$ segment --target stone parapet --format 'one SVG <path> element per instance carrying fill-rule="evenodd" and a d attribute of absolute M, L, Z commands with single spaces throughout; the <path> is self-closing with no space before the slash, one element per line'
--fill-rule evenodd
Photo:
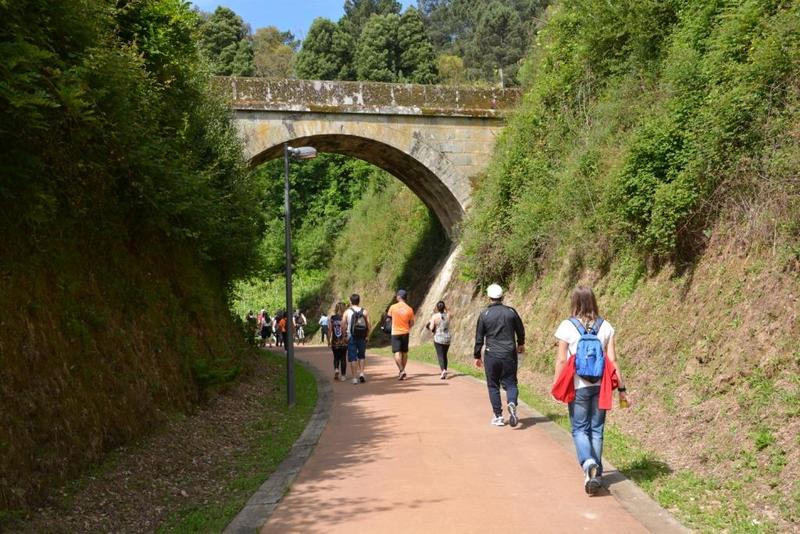
<path fill-rule="evenodd" d="M 220 92 L 228 97 L 233 108 L 238 110 L 357 114 L 496 118 L 501 119 L 517 105 L 521 98 L 521 91 L 517 89 L 483 88 L 433 85 L 397 84 L 370 82 L 318 81 L 241 77 L 216 77 L 213 81 L 219 88 Z"/>

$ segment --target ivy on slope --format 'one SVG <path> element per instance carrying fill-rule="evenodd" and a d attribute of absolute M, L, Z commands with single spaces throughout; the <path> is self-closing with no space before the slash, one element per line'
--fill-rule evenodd
<path fill-rule="evenodd" d="M 791 137 L 791 125 L 796 123 L 800 58 L 800 7 L 796 2 L 776 0 L 702 1 L 689 0 L 598 2 L 586 0 L 565 0 L 552 6 L 522 72 L 527 88 L 524 103 L 499 143 L 496 158 L 475 193 L 475 204 L 465 228 L 466 274 L 482 282 L 534 276 L 544 260 L 566 245 L 584 255 L 586 264 L 601 268 L 615 250 L 629 249 L 640 258 L 651 263 L 692 261 L 707 243 L 709 229 L 732 197 L 758 196 L 766 190 L 785 201 L 771 217 L 784 222 L 798 212 L 796 166 L 782 148 Z M 796 246 L 791 225 L 777 225 L 774 231 Z"/>

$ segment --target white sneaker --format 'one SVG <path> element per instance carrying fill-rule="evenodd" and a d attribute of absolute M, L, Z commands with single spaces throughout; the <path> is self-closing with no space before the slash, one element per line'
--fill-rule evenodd
<path fill-rule="evenodd" d="M 497 417 L 493 417 L 491 421 L 491 425 L 500 427 L 505 426 L 505 424 L 502 416 L 495 416 Z"/>
<path fill-rule="evenodd" d="M 341 374 L 340 376 L 340 380 L 343 382 L 347 380 L 347 378 L 345 374 Z"/>
<path fill-rule="evenodd" d="M 598 465 L 595 463 L 591 463 L 585 471 L 585 479 L 584 486 L 585 492 L 589 495 L 593 495 L 597 493 L 601 485 L 599 480 L 597 476 L 598 469 Z"/>
<path fill-rule="evenodd" d="M 511 427 L 516 427 L 518 423 L 518 419 L 516 411 L 516 406 L 513 402 L 508 404 L 509 416 L 509 423 Z"/>
<path fill-rule="evenodd" d="M 352 381 L 352 383 L 357 385 L 359 382 L 358 378 L 353 378 Z"/>
<path fill-rule="evenodd" d="M 338 380 L 340 376 L 340 373 L 338 369 L 335 369 L 334 376 L 334 380 Z"/>
<path fill-rule="evenodd" d="M 445 370 L 444 369 L 441 373 L 440 379 L 442 380 L 446 380 L 447 378 L 447 371 Z"/>

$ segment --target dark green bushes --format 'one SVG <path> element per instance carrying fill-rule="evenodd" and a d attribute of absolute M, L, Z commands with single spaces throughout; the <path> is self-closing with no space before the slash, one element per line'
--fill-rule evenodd
<path fill-rule="evenodd" d="M 630 248 L 647 262 L 688 261 L 704 248 L 710 227 L 742 187 L 750 187 L 755 165 L 791 136 L 789 124 L 798 114 L 793 102 L 800 64 L 800 10 L 795 2 L 767 1 L 709 2 L 678 0 L 667 2 L 613 2 L 564 1 L 552 7 L 523 71 L 528 87 L 524 105 L 499 144 L 498 156 L 478 188 L 475 208 L 465 230 L 465 249 L 471 261 L 467 273 L 483 281 L 529 273 L 551 252 L 569 242 L 601 261 L 603 256 L 592 243 L 611 244 L 615 250 Z M 762 189 L 797 195 L 784 171 L 759 177 L 777 186 Z M 784 117 L 784 130 L 769 128 Z"/>
<path fill-rule="evenodd" d="M 205 74 L 194 43 L 195 14 L 178 0 L 109 3 L 98 0 L 53 2 L 31 0 L 3 4 L 0 8 L 0 112 L 3 116 L 0 194 L 3 227 L 36 237 L 50 224 L 86 224 L 128 234 L 131 239 L 154 232 L 191 243 L 229 279 L 247 268 L 258 227 L 254 185 L 242 166 L 241 152 L 225 108 L 207 89 Z"/>

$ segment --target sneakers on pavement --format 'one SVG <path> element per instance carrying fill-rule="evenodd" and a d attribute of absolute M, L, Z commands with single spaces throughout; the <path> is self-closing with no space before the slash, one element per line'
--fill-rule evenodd
<path fill-rule="evenodd" d="M 366 381 L 364 374 L 363 373 L 359 375 L 358 380 L 359 382 L 363 383 L 367 382 Z"/>
<path fill-rule="evenodd" d="M 344 382 L 344 381 L 348 380 L 347 379 L 345 374 L 341 374 L 340 376 L 340 380 Z"/>
<path fill-rule="evenodd" d="M 334 381 L 338 380 L 340 375 L 340 373 L 338 369 L 335 369 L 334 376 Z"/>
<path fill-rule="evenodd" d="M 584 485 L 585 491 L 588 495 L 593 495 L 597 493 L 601 485 L 599 480 L 597 476 L 598 466 L 597 463 L 589 465 L 585 472 L 585 481 Z"/>
<path fill-rule="evenodd" d="M 491 421 L 491 425 L 500 427 L 505 426 L 505 424 L 502 416 L 494 416 Z"/>
<path fill-rule="evenodd" d="M 355 385 L 359 384 L 359 380 L 358 379 L 354 377 L 352 380 L 352 384 L 356 384 Z"/>
<path fill-rule="evenodd" d="M 518 419 L 516 411 L 516 404 L 512 402 L 508 404 L 509 416 L 509 423 L 511 427 L 516 427 L 518 423 Z"/>

